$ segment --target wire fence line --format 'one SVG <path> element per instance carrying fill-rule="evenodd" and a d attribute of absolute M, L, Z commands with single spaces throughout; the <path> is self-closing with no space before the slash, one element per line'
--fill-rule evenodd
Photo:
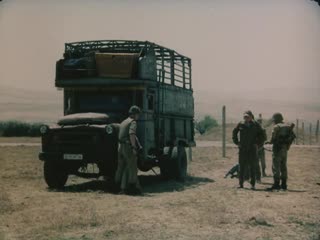
<path fill-rule="evenodd" d="M 297 145 L 318 145 L 320 144 L 319 133 L 319 120 L 312 121 L 305 119 L 301 118 L 297 118 L 295 123 L 294 121 L 295 127 L 294 131 L 296 135 L 295 143 Z M 222 147 L 223 157 L 225 156 L 226 146 L 226 129 L 227 110 L 226 106 L 222 106 L 222 113 L 221 117 L 222 121 Z M 263 114 L 259 114 L 259 118 L 263 119 L 262 124 L 265 127 L 269 127 L 269 129 L 273 122 L 269 119 L 264 119 L 262 115 Z M 228 121 L 228 124 L 233 123 L 232 121 Z"/>

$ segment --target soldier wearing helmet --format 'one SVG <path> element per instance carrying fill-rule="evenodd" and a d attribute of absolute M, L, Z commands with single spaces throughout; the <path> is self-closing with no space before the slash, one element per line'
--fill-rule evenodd
<path fill-rule="evenodd" d="M 116 172 L 115 181 L 117 185 L 120 189 L 122 193 L 133 194 L 141 194 L 141 188 L 138 179 L 137 172 L 138 174 L 137 161 L 137 155 L 139 144 L 136 134 L 137 128 L 137 121 L 141 112 L 140 108 L 137 106 L 132 106 L 129 110 L 129 117 L 122 122 L 121 123 L 119 129 L 119 138 L 118 161 L 118 167 Z"/>
<path fill-rule="evenodd" d="M 287 171 L 287 153 L 292 143 L 295 138 L 295 135 L 293 131 L 294 124 L 283 123 L 283 117 L 281 113 L 275 113 L 272 118 L 274 125 L 272 136 L 270 143 L 273 144 L 273 156 L 272 169 L 273 173 L 274 183 L 270 190 L 281 190 L 279 189 L 287 190 L 287 180 L 288 176 Z M 279 184 L 281 179 L 281 185 Z"/>
<path fill-rule="evenodd" d="M 278 124 L 283 122 L 283 117 L 281 113 L 277 113 L 273 114 L 273 115 L 272 119 L 275 124 Z"/>

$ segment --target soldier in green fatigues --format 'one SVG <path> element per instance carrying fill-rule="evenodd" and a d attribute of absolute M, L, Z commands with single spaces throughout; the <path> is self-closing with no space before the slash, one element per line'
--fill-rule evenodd
<path fill-rule="evenodd" d="M 244 121 L 240 122 L 233 130 L 233 141 L 239 148 L 239 163 L 240 167 L 239 178 L 239 184 L 241 189 L 243 186 L 247 169 L 249 169 L 250 173 L 251 181 L 250 180 L 251 185 L 251 189 L 255 189 L 256 176 L 256 172 L 257 156 L 258 146 L 263 142 L 262 129 L 260 125 L 253 119 L 253 115 L 251 111 L 246 111 L 244 114 Z M 240 139 L 239 141 L 238 134 L 240 132 Z"/>
<path fill-rule="evenodd" d="M 118 161 L 118 166 L 115 177 L 115 181 L 117 185 L 118 185 L 122 192 L 130 194 L 141 194 L 141 189 L 137 175 L 138 171 L 137 164 L 137 156 L 138 146 L 136 133 L 137 125 L 136 119 L 137 121 L 141 112 L 140 108 L 136 106 L 132 106 L 129 111 L 129 117 L 123 121 L 120 125 L 119 132 L 119 138 Z"/>
<path fill-rule="evenodd" d="M 287 169 L 287 153 L 290 147 L 296 136 L 293 131 L 294 124 L 288 124 L 283 122 L 283 117 L 281 113 L 275 113 L 272 118 L 275 125 L 274 126 L 270 143 L 273 144 L 273 160 L 272 167 L 274 182 L 273 186 L 268 190 L 279 190 L 281 187 L 283 190 L 287 190 L 287 180 L 288 176 Z M 281 179 L 281 185 L 279 184 Z"/>

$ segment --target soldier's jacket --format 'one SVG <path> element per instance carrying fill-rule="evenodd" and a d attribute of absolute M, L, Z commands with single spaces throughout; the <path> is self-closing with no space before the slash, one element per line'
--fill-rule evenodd
<path fill-rule="evenodd" d="M 285 147 L 289 148 L 293 141 L 296 137 L 293 131 L 293 129 L 294 125 L 286 123 L 279 123 L 273 126 L 272 137 L 270 141 L 271 144 L 273 144 L 273 149 L 275 150 Z"/>
<path fill-rule="evenodd" d="M 122 143 L 130 143 L 130 141 L 129 137 L 131 134 L 136 135 L 137 124 L 135 120 L 129 117 L 121 123 L 119 129 L 119 142 Z"/>
<path fill-rule="evenodd" d="M 256 145 L 260 146 L 264 144 L 265 138 L 263 131 L 263 130 L 260 124 L 254 121 L 251 122 L 247 124 L 246 123 L 242 121 L 234 128 L 233 133 L 233 141 L 236 145 L 240 144 L 242 149 L 251 149 Z M 240 138 L 239 140 L 238 133 L 240 133 Z"/>

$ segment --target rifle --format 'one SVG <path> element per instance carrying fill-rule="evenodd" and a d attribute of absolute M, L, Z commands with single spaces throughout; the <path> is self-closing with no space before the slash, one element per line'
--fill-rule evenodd
<path fill-rule="evenodd" d="M 239 168 L 239 164 L 237 164 L 233 166 L 227 173 L 224 178 L 227 178 L 230 174 L 231 176 L 231 178 L 237 177 L 238 176 Z"/>

